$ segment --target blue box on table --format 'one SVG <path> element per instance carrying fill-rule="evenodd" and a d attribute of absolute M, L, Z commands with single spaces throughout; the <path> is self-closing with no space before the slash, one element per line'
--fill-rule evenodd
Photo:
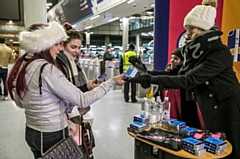
<path fill-rule="evenodd" d="M 149 117 L 142 114 L 137 114 L 139 115 L 134 115 L 134 119 L 132 120 L 136 121 L 141 122 L 145 124 L 149 124 Z"/>
<path fill-rule="evenodd" d="M 213 137 L 209 137 L 205 139 L 204 140 L 205 145 L 206 145 L 213 148 L 214 149 L 222 150 L 226 148 L 227 147 L 227 143 L 224 141 L 220 139 L 217 139 Z"/>
<path fill-rule="evenodd" d="M 196 130 L 198 129 L 190 127 L 186 127 L 181 129 L 181 134 L 188 136 L 191 136 L 198 131 Z"/>
<path fill-rule="evenodd" d="M 195 150 L 199 150 L 204 148 L 204 143 L 203 142 L 192 137 L 189 137 L 182 139 L 182 145 L 183 145 Z"/>

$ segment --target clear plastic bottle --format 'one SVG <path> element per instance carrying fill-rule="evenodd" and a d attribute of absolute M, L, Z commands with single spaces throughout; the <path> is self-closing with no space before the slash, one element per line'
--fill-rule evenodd
<path fill-rule="evenodd" d="M 168 118 L 170 118 L 170 113 L 171 105 L 169 101 L 169 98 L 168 97 L 164 97 L 163 105 L 163 109 L 162 120 Z"/>
<path fill-rule="evenodd" d="M 158 113 L 159 115 L 158 110 L 156 106 L 155 98 L 153 97 L 152 97 L 149 105 L 150 111 L 149 109 L 150 114 L 149 118 L 150 116 L 150 118 L 149 122 L 151 127 L 155 128 L 157 126 L 159 119 Z"/>
<path fill-rule="evenodd" d="M 156 106 L 155 97 L 152 97 L 150 101 L 149 106 L 151 110 L 155 108 Z"/>
<path fill-rule="evenodd" d="M 145 96 L 143 99 L 143 102 L 141 104 L 141 115 L 148 116 L 149 116 L 148 109 L 149 111 L 149 105 L 148 100 Z"/>
<path fill-rule="evenodd" d="M 157 96 L 156 103 L 156 105 L 158 113 L 158 126 L 162 126 L 161 125 L 162 118 L 161 120 L 162 117 L 163 109 L 163 103 L 160 97 L 161 96 Z"/>

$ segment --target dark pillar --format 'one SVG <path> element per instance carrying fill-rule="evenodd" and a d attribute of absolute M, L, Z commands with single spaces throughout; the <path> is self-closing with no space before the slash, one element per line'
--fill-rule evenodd
<path fill-rule="evenodd" d="M 164 70 L 168 61 L 168 46 L 169 22 L 169 9 L 170 1 L 168 0 L 155 0 L 155 12 L 154 17 L 155 15 L 154 22 L 154 69 L 157 70 Z"/>

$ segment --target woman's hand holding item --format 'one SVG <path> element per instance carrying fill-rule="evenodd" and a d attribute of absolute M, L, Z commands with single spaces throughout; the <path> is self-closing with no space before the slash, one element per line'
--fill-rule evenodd
<path fill-rule="evenodd" d="M 98 86 L 100 83 L 98 82 L 95 81 L 97 80 L 90 80 L 87 82 L 87 86 L 88 90 L 91 90 Z"/>
<path fill-rule="evenodd" d="M 150 87 L 151 85 L 151 76 L 149 75 L 139 75 L 139 76 L 132 78 L 131 78 L 127 81 L 131 82 L 140 83 L 143 88 L 145 89 Z"/>
<path fill-rule="evenodd" d="M 124 77 L 125 73 L 123 73 L 117 76 L 114 76 L 113 79 L 116 85 L 120 85 L 120 86 L 124 85 L 125 81 L 124 82 Z"/>

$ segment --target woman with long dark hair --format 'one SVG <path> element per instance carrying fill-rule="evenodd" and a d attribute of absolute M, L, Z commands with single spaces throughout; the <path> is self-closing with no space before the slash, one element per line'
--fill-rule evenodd
<path fill-rule="evenodd" d="M 19 37 L 21 46 L 27 53 L 18 59 L 12 69 L 8 78 L 7 83 L 8 88 L 11 97 L 15 102 L 18 107 L 25 109 L 26 121 L 26 140 L 33 153 L 35 158 L 41 157 L 41 132 L 43 132 L 43 153 L 52 146 L 60 141 L 63 137 L 63 128 L 65 131 L 65 135 L 68 136 L 68 125 L 66 112 L 69 111 L 70 105 L 76 105 L 83 108 L 88 106 L 99 99 L 107 93 L 115 84 L 122 85 L 124 84 L 123 75 L 116 76 L 103 83 L 93 90 L 84 93 L 71 83 L 66 78 L 57 65 L 55 61 L 57 55 L 62 48 L 61 45 L 62 40 L 68 38 L 62 26 L 56 22 L 51 22 L 48 24 L 34 24 L 27 29 L 29 30 L 21 32 Z M 41 74 L 42 80 L 39 82 L 40 68 L 47 62 Z M 42 84 L 41 91 L 42 89 L 42 95 L 40 95 L 40 91 L 39 84 Z"/>

